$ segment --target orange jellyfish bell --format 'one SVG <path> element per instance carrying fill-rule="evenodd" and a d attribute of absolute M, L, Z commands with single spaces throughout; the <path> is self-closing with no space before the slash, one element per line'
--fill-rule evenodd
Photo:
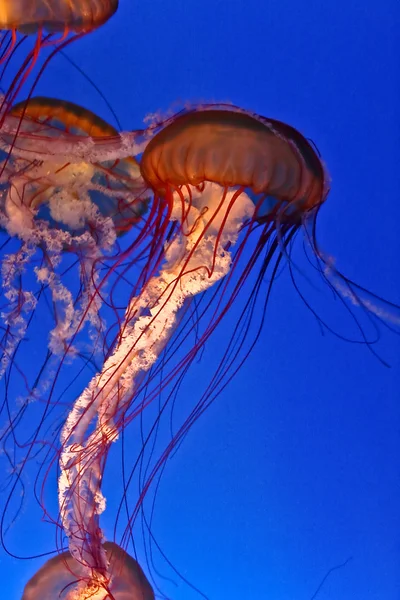
<path fill-rule="evenodd" d="M 0 126 L 5 114 L 15 102 L 24 84 L 30 79 L 31 84 L 30 95 L 31 95 L 46 66 L 53 56 L 71 42 L 101 26 L 114 14 L 118 7 L 118 0 L 1 0 L 0 5 L 0 36 L 0 64 L 4 65 L 0 77 L 0 83 L 5 95 L 0 105 Z M 28 47 L 19 65 L 10 60 L 22 43 L 26 42 L 22 48 Z M 39 56 L 43 48 L 48 48 L 51 52 L 35 72 Z M 36 34 L 34 38 L 29 43 L 30 34 Z M 7 77 L 11 70 L 11 78 Z"/>
<path fill-rule="evenodd" d="M 28 582 L 25 587 L 22 600 L 53 600 L 57 598 L 66 600 L 102 599 L 111 598 L 118 600 L 154 600 L 155 596 L 151 586 L 137 561 L 116 544 L 112 542 L 105 542 L 103 546 L 106 552 L 109 563 L 109 581 L 104 584 L 93 585 L 90 591 L 82 589 L 76 592 L 71 591 L 71 587 L 76 581 L 78 575 L 79 567 L 73 560 L 69 552 L 65 552 L 47 561 Z"/>
<path fill-rule="evenodd" d="M 117 130 L 91 111 L 73 102 L 53 98 L 37 96 L 29 99 L 28 101 L 22 101 L 12 107 L 10 113 L 15 116 L 23 116 L 41 123 L 46 122 L 48 123 L 55 122 L 63 123 L 66 131 L 76 132 L 76 135 L 89 135 L 93 137 L 98 137 L 113 136 L 117 135 Z"/>
<path fill-rule="evenodd" d="M 207 181 L 219 184 L 225 188 L 247 188 L 257 195 L 266 197 L 275 199 L 273 206 L 278 202 L 283 206 L 282 218 L 307 211 L 318 206 L 325 200 L 328 190 L 326 174 L 320 159 L 312 146 L 298 131 L 286 124 L 239 110 L 234 107 L 214 108 L 205 107 L 173 118 L 150 142 L 146 148 L 141 163 L 141 170 L 143 177 L 157 194 L 165 195 L 168 189 L 173 190 L 185 185 L 198 186 Z"/>
<path fill-rule="evenodd" d="M 118 7 L 118 0 L 82 0 L 71 2 L 71 0 L 27 0 L 3 0 L 0 7 L 0 29 L 9 30 L 17 30 L 23 33 L 28 34 L 36 32 L 41 28 L 51 31 L 72 31 L 76 32 L 89 31 L 103 24 L 114 14 Z"/>

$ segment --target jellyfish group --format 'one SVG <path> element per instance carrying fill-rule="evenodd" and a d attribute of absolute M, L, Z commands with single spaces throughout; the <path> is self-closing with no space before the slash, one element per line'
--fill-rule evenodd
<path fill-rule="evenodd" d="M 35 86 L 51 56 L 71 42 L 105 23 L 117 9 L 117 0 L 55 1 L 3 2 L 0 65 L 4 72 L 12 71 L 11 83 L 2 96 L 0 120 L 0 223 L 4 243 L 2 257 L 2 322 L 0 375 L 9 382 L 24 379 L 25 399 L 14 411 L 3 410 L 0 436 L 6 449 L 34 404 L 37 423 L 14 465 L 17 480 L 23 477 L 25 466 L 42 445 L 45 456 L 38 477 L 38 490 L 53 489 L 58 495 L 58 515 L 51 517 L 42 492 L 35 497 L 54 527 L 59 554 L 49 559 L 26 585 L 22 600 L 105 600 L 150 600 L 156 596 L 139 565 L 124 549 L 124 542 L 106 541 L 101 525 L 101 515 L 107 508 L 102 486 L 110 449 L 130 423 L 155 401 L 162 391 L 182 378 L 235 301 L 244 303 L 239 322 L 195 407 L 156 460 L 134 505 L 129 508 L 129 528 L 139 514 L 144 497 L 168 458 L 199 416 L 246 359 L 256 340 L 244 351 L 246 320 L 254 302 L 268 299 L 280 266 L 290 259 L 291 244 L 298 232 L 303 231 L 323 276 L 336 295 L 373 313 L 373 303 L 364 298 L 361 289 L 336 271 L 318 248 L 315 233 L 317 213 L 328 197 L 330 179 L 315 146 L 292 126 L 229 104 L 200 104 L 136 131 L 121 133 L 80 104 L 35 95 Z M 20 347 L 29 336 L 36 312 L 46 310 L 46 353 L 37 358 L 36 376 L 26 379 L 20 364 Z M 68 390 L 59 404 L 55 391 L 65 372 L 73 373 L 83 361 L 92 368 L 80 392 L 73 397 Z M 62 418 L 56 430 L 48 430 L 50 415 L 62 406 Z M 23 43 L 28 46 L 23 62 L 15 67 L 12 56 Z M 2 516 L 7 515 L 17 487 L 12 485 Z M 43 46 L 52 50 L 47 60 L 36 69 Z M 245 285 L 253 271 L 257 273 L 250 291 Z M 266 290 L 261 284 L 268 273 Z"/>

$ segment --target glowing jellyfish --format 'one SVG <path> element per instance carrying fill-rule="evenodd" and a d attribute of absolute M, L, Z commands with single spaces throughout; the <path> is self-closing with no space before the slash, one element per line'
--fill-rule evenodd
<path fill-rule="evenodd" d="M 0 28 L 3 32 L 0 38 L 0 65 L 2 69 L 0 76 L 0 81 L 3 81 L 5 73 L 14 54 L 18 54 L 21 44 L 26 41 L 27 35 L 36 34 L 33 44 L 23 56 L 20 66 L 12 70 L 16 74 L 9 85 L 1 106 L 3 119 L 8 109 L 14 102 L 21 88 L 33 70 L 42 49 L 48 48 L 50 53 L 36 75 L 32 85 L 33 89 L 47 64 L 54 54 L 75 39 L 92 31 L 102 25 L 114 14 L 118 7 L 118 0 L 59 0 L 24 0 L 16 2 L 15 0 L 5 0 L 1 3 L 0 12 Z"/>
<path fill-rule="evenodd" d="M 145 149 L 140 163 L 142 176 L 154 194 L 153 212 L 159 217 L 152 231 L 154 247 L 148 258 L 138 294 L 131 296 L 119 336 L 103 367 L 76 401 L 61 431 L 59 506 L 63 529 L 69 540 L 70 552 L 79 565 L 87 567 L 86 582 L 100 584 L 107 571 L 107 560 L 102 546 L 103 534 L 99 525 L 99 516 L 105 508 L 101 485 L 108 450 L 123 426 L 146 406 L 168 382 L 186 368 L 240 292 L 246 278 L 265 248 L 269 246 L 263 260 L 262 273 L 272 264 L 272 280 L 289 241 L 300 226 L 304 215 L 316 210 L 325 199 L 328 188 L 324 169 L 314 149 L 301 135 L 289 126 L 232 108 L 205 108 L 178 116 L 157 130 Z M 225 356 L 220 364 L 217 382 L 212 382 L 189 419 L 174 438 L 147 481 L 132 517 L 135 513 L 157 469 L 194 419 L 200 414 L 235 359 Z M 168 347 L 175 332 L 182 338 L 196 331 L 197 339 L 177 364 L 169 364 Z M 246 265 L 239 271 L 239 260 L 250 237 L 256 235 L 258 240 Z M 212 287 L 217 290 L 202 309 L 191 306 L 192 301 Z M 165 370 L 160 387 L 153 368 L 163 354 Z M 259 281 L 251 294 L 258 294 Z M 141 397 L 145 387 L 145 401 Z"/>

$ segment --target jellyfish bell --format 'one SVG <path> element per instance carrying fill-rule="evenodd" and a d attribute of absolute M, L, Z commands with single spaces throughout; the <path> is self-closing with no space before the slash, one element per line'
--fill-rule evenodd
<path fill-rule="evenodd" d="M 113 542 L 105 542 L 103 546 L 107 555 L 108 567 L 108 573 L 103 584 L 92 585 L 92 588 L 85 588 L 84 578 L 80 589 L 74 589 L 77 578 L 84 576 L 84 572 L 72 558 L 69 552 L 62 553 L 48 560 L 26 584 L 21 600 L 105 600 L 106 598 L 114 600 L 154 600 L 155 596 L 151 586 L 139 564 L 119 546 Z"/>
<path fill-rule="evenodd" d="M 279 203 L 283 206 L 290 205 L 291 211 L 283 211 L 283 218 L 289 214 L 304 212 L 320 205 L 326 198 L 328 191 L 328 179 L 322 163 L 311 144 L 295 129 L 278 121 L 261 117 L 232 107 L 226 108 L 201 107 L 203 108 L 179 115 L 158 132 L 148 144 L 141 161 L 141 170 L 143 177 L 157 194 L 164 195 L 170 190 L 183 186 L 199 186 L 208 181 L 216 183 L 226 188 L 249 190 L 255 195 L 270 199 L 269 204 L 273 206 Z"/>
<path fill-rule="evenodd" d="M 0 64 L 3 68 L 0 78 L 1 84 L 14 56 L 20 54 L 21 44 L 34 36 L 33 42 L 22 56 L 21 65 L 12 68 L 14 74 L 11 79 L 11 83 L 7 86 L 0 110 L 0 123 L 11 105 L 13 105 L 22 87 L 31 74 L 43 49 L 49 49 L 50 54 L 45 60 L 32 82 L 31 93 L 49 60 L 60 50 L 73 41 L 103 25 L 116 11 L 118 7 L 118 0 L 85 0 L 72 2 L 68 0 L 53 0 L 49 2 L 45 0 L 5 0 L 1 3 L 0 12 L 0 28 L 3 32 L 0 37 Z"/>
<path fill-rule="evenodd" d="M 118 0 L 82 0 L 72 3 L 68 0 L 54 0 L 50 3 L 46 0 L 24 0 L 20 2 L 5 0 L 2 4 L 2 10 L 0 16 L 0 29 L 15 31 L 28 34 L 36 33 L 42 28 L 48 31 L 64 32 L 68 30 L 75 31 L 89 31 L 100 26 L 110 18 L 116 11 L 118 7 Z"/>
<path fill-rule="evenodd" d="M 9 218 L 11 227 L 14 218 L 16 228 L 20 221 L 32 224 L 34 218 L 46 218 L 50 227 L 63 228 L 75 234 L 82 233 L 86 225 L 84 212 L 89 204 L 97 208 L 101 216 L 111 218 L 117 234 L 122 234 L 140 220 L 146 204 L 138 198 L 144 187 L 137 162 L 133 157 L 127 156 L 120 159 L 95 163 L 83 160 L 75 161 L 49 155 L 40 160 L 37 148 L 37 140 L 89 137 L 94 138 L 109 138 L 118 137 L 118 133 L 114 128 L 90 111 L 76 104 L 51 98 L 35 97 L 14 105 L 7 118 L 14 119 L 17 135 L 2 133 L 2 141 L 9 146 L 11 155 L 5 157 L 4 166 L 6 172 L 1 178 L 10 186 L 5 202 L 5 212 Z"/>

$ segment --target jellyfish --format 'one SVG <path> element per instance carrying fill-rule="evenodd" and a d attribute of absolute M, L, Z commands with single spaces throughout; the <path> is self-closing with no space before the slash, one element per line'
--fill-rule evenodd
<path fill-rule="evenodd" d="M 182 113 L 151 129 L 140 163 L 141 176 L 154 197 L 149 214 L 158 215 L 148 229 L 152 246 L 126 307 L 119 333 L 102 367 L 75 401 L 62 427 L 59 460 L 59 507 L 62 530 L 68 539 L 70 553 L 84 573 L 81 577 L 88 587 L 106 585 L 108 569 L 99 517 L 107 506 L 101 486 L 108 453 L 124 427 L 142 412 L 159 393 L 186 370 L 241 292 L 252 269 L 261 261 L 261 273 L 250 295 L 251 303 L 258 296 L 262 278 L 269 266 L 272 270 L 270 290 L 280 262 L 287 253 L 288 244 L 309 214 L 316 212 L 326 198 L 329 187 L 325 169 L 313 146 L 294 129 L 282 123 L 234 107 L 202 106 L 197 109 Z M 130 518 L 133 523 L 148 488 L 166 458 L 237 366 L 242 342 L 233 335 L 210 382 L 195 408 L 161 455 L 149 475 Z M 179 348 L 195 332 L 195 339 L 175 362 L 173 358 Z M 246 263 L 242 265 L 245 247 L 254 239 L 253 249 Z M 249 314 L 246 308 L 241 317 L 244 327 Z M 159 363 L 162 357 L 161 383 Z"/>
<path fill-rule="evenodd" d="M 118 0 L 88 0 L 72 2 L 65 0 L 56 0 L 51 2 L 40 0 L 16 2 L 12 0 L 6 0 L 2 5 L 0 17 L 0 27 L 3 31 L 0 38 L 0 63 L 2 70 L 0 77 L 0 82 L 3 82 L 5 74 L 14 55 L 18 55 L 19 49 L 30 36 L 35 36 L 32 47 L 26 52 L 19 67 L 14 67 L 12 73 L 16 73 L 6 91 L 1 104 L 1 122 L 9 109 L 14 103 L 21 89 L 34 69 L 41 51 L 46 48 L 50 50 L 50 54 L 41 66 L 32 83 L 31 94 L 44 69 L 52 57 L 71 42 L 103 25 L 116 11 L 118 7 Z"/>
<path fill-rule="evenodd" d="M 112 576 L 109 583 L 109 592 L 115 600 L 154 600 L 155 596 L 150 584 L 138 563 L 114 542 L 104 542 L 104 548 Z M 71 566 L 72 558 L 69 552 L 65 552 L 48 560 L 31 579 L 26 585 L 23 593 L 22 600 L 50 600 L 66 598 L 70 590 L 71 585 L 75 583 Z M 96 594 L 98 590 L 93 589 L 89 597 L 93 600 L 97 598 Z"/>
<path fill-rule="evenodd" d="M 38 158 L 35 147 L 38 139 L 44 143 L 71 140 L 77 145 L 81 139 L 118 138 L 116 130 L 88 110 L 69 102 L 38 97 L 14 106 L 7 118 L 11 133 L 2 130 L 3 160 L 0 188 L 0 223 L 8 237 L 8 247 L 13 250 L 2 256 L 2 290 L 6 302 L 3 313 L 2 358 L 0 376 L 4 375 L 37 307 L 39 298 L 49 292 L 53 307 L 54 325 L 49 334 L 49 352 L 59 355 L 65 353 L 72 357 L 74 352 L 73 340 L 88 325 L 92 336 L 97 337 L 102 329 L 98 315 L 102 295 L 95 292 L 101 269 L 105 268 L 100 259 L 112 254 L 116 239 L 133 227 L 140 229 L 140 224 L 147 207 L 147 199 L 141 196 L 143 185 L 137 162 L 130 156 L 99 163 L 82 160 L 71 161 L 63 157 Z M 75 298 L 61 276 L 63 269 L 72 270 L 77 267 L 80 285 Z M 19 131 L 18 139 L 14 141 L 14 125 Z M 29 264 L 35 265 L 32 271 L 28 269 Z"/>

